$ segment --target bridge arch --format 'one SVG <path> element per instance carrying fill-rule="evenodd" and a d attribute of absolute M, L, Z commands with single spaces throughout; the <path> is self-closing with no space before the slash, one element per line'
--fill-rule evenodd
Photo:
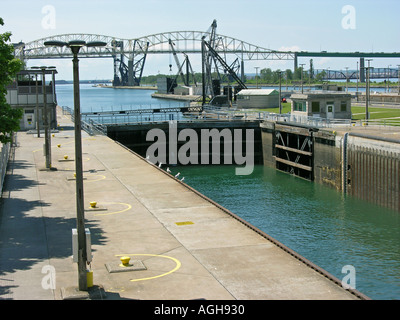
<path fill-rule="evenodd" d="M 15 55 L 22 59 L 35 59 L 72 58 L 70 51 L 66 48 L 49 48 L 44 45 L 45 41 L 55 40 L 59 41 L 68 42 L 72 40 L 95 41 L 102 41 L 107 43 L 107 46 L 103 48 L 83 48 L 80 52 L 80 57 L 111 57 L 117 53 L 122 54 L 128 57 L 143 52 L 143 48 L 147 47 L 147 53 L 173 53 L 168 45 L 170 39 L 176 44 L 175 51 L 189 53 L 201 53 L 201 39 L 210 35 L 210 32 L 194 31 L 173 31 L 147 35 L 139 38 L 129 39 L 119 38 L 105 35 L 76 33 L 56 35 L 36 40 L 26 43 L 20 43 L 15 45 Z M 217 34 L 218 43 L 217 52 L 240 55 L 240 58 L 244 60 L 290 60 L 294 59 L 295 52 L 276 51 L 260 47 L 238 39 L 223 35 Z M 122 46 L 114 46 L 116 42 L 122 43 Z"/>

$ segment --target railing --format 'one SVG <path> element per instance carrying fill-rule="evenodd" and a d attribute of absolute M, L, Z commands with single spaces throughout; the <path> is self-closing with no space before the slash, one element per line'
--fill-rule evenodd
<path fill-rule="evenodd" d="M 90 135 L 98 134 L 105 135 L 107 134 L 107 127 L 103 124 L 96 121 L 92 119 L 88 118 L 89 119 L 81 119 L 81 125 L 82 129 Z M 72 121 L 74 122 L 74 114 L 73 110 L 69 107 L 64 106 L 62 107 L 63 115 L 70 115 Z"/>
<path fill-rule="evenodd" d="M 206 122 L 219 121 L 257 121 L 261 122 L 264 121 L 285 122 L 289 124 L 299 124 L 317 128 L 333 128 L 341 126 L 385 126 L 385 128 L 395 128 L 400 126 L 400 120 L 393 119 L 371 120 L 367 121 L 363 120 L 337 119 L 328 119 L 324 118 L 293 114 L 280 114 L 265 112 L 234 110 L 224 108 L 204 107 L 202 112 L 189 112 L 185 113 L 179 112 L 132 113 L 95 114 L 82 114 L 82 129 L 91 134 L 107 134 L 107 126 L 137 125 L 162 123 L 170 121 L 176 121 L 180 123 Z M 63 111 L 71 115 L 72 122 L 74 116 L 72 110 L 67 107 L 63 107 Z"/>
<path fill-rule="evenodd" d="M 0 161 L 0 197 L 1 197 L 5 175 L 6 175 L 7 167 L 9 156 L 11 145 L 11 143 L 6 143 L 8 144 L 1 144 Z"/>

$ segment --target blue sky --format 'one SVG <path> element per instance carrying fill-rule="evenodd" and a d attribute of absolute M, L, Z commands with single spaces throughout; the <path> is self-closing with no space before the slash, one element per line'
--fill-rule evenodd
<path fill-rule="evenodd" d="M 357 51 L 364 52 L 400 52 L 400 20 L 397 15 L 400 10 L 400 0 L 305 0 L 301 1 L 287 0 L 272 1 L 262 0 L 205 0 L 201 1 L 185 0 L 118 0 L 114 1 L 108 0 L 1 0 L 0 15 L 5 23 L 0 32 L 12 31 L 12 42 L 27 42 L 53 35 L 72 33 L 91 33 L 126 38 L 135 38 L 156 33 L 182 30 L 206 31 L 215 18 L 218 24 L 217 33 L 230 36 L 263 47 L 278 50 L 328 51 L 341 52 Z M 81 79 L 112 78 L 113 66 L 111 59 L 81 59 Z M 357 59 L 314 58 L 314 67 L 335 69 L 356 68 Z M 171 57 L 158 55 L 147 58 L 144 74 L 168 73 Z M 59 73 L 58 79 L 72 79 L 72 68 L 70 60 L 50 60 L 44 61 L 30 60 L 28 66 L 43 64 L 57 66 Z M 247 73 L 254 73 L 254 67 L 277 69 L 293 68 L 292 61 L 249 61 L 245 63 Z M 376 67 L 395 66 L 400 63 L 400 59 L 376 59 L 371 63 Z M 47 13 L 41 12 L 48 6 L 54 7 L 54 25 L 42 25 Z M 348 20 L 348 12 L 342 13 L 343 8 L 349 5 L 354 8 L 354 19 Z M 354 23 L 353 28 L 347 28 L 343 26 L 344 21 Z M 194 61 L 194 70 L 200 72 L 199 62 Z M 309 64 L 309 58 L 302 58 L 299 62 Z"/>

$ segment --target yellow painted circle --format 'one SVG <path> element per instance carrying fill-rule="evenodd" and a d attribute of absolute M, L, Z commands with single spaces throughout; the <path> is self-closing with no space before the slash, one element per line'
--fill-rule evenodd
<path fill-rule="evenodd" d="M 169 259 L 175 262 L 175 264 L 176 264 L 174 268 L 167 272 L 156 276 L 144 278 L 136 279 L 132 279 L 129 281 L 134 282 L 148 280 L 150 280 L 158 278 L 169 275 L 176 271 L 181 267 L 181 263 L 178 259 L 168 256 L 164 255 L 150 254 L 125 254 L 121 255 L 115 255 L 118 256 L 146 256 L 159 257 Z"/>
<path fill-rule="evenodd" d="M 117 202 L 107 203 L 107 202 L 104 204 L 117 204 L 126 206 L 126 208 L 122 210 L 112 212 L 102 213 L 95 214 L 95 216 L 103 216 L 116 214 L 125 212 L 131 209 L 133 207 L 129 204 L 125 203 L 115 203 Z"/>

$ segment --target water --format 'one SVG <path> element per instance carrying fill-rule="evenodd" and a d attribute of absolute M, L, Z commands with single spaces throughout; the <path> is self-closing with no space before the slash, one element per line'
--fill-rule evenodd
<path fill-rule="evenodd" d="M 136 108 L 135 107 L 149 108 L 150 106 L 154 108 L 184 106 L 184 102 L 176 102 L 176 101 L 153 98 L 150 95 L 156 91 L 154 90 L 142 90 L 120 89 L 105 88 L 99 87 L 94 87 L 90 84 L 82 84 L 80 87 L 80 96 L 81 112 L 106 111 L 113 109 L 116 110 Z M 57 98 L 59 106 L 67 106 L 73 108 L 73 84 L 56 85 Z"/>
<path fill-rule="evenodd" d="M 180 171 L 186 183 L 313 262 L 340 279 L 347 275 L 341 271 L 344 266 L 351 265 L 356 269 L 356 289 L 373 299 L 400 299 L 400 213 L 366 203 L 351 197 L 345 197 L 335 190 L 291 176 L 263 166 L 256 166 L 254 172 L 248 176 L 235 176 L 235 166 L 213 166 L 180 166 L 171 168 L 173 175 Z M 122 89 L 118 90 L 81 85 L 81 104 L 82 112 L 108 110 L 112 108 L 131 107 L 138 105 L 177 106 L 178 102 L 151 98 L 152 90 L 134 90 Z M 57 90 L 58 105 L 73 107 L 72 85 L 58 85 Z"/>
<path fill-rule="evenodd" d="M 366 203 L 350 197 L 346 197 L 332 189 L 262 166 L 256 166 L 252 176 L 235 176 L 234 167 L 218 166 L 181 166 L 172 168 L 172 173 L 180 172 L 186 183 L 244 219 L 340 279 L 348 273 L 341 269 L 349 264 L 356 269 L 356 289 L 374 299 L 400 299 L 400 214 L 396 212 Z"/>

